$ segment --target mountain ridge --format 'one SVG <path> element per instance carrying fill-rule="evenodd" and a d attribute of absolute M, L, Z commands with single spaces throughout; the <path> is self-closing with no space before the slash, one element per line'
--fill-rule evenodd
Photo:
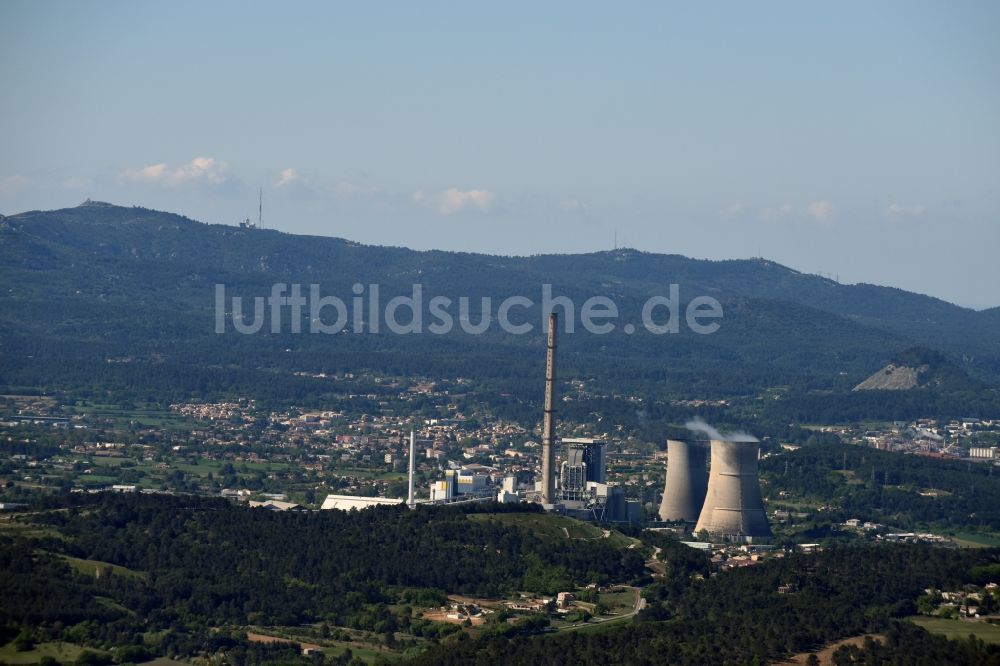
<path fill-rule="evenodd" d="M 619 377 L 615 381 L 685 393 L 711 384 L 724 392 L 800 381 L 818 388 L 848 391 L 899 351 L 919 344 L 939 349 L 966 370 L 990 379 L 1000 379 L 1000 318 L 899 289 L 869 285 L 844 285 L 763 259 L 709 260 L 623 249 L 582 254 L 511 256 L 367 245 L 336 237 L 298 235 L 200 222 L 172 213 L 92 202 L 87 205 L 52 211 L 30 211 L 6 217 L 0 227 L 0 272 L 9 288 L 0 294 L 0 329 L 7 340 L 0 382 L 38 384 L 42 372 L 33 368 L 40 352 L 64 360 L 53 372 L 70 372 L 67 363 L 91 364 L 108 357 L 165 358 L 184 366 L 207 363 L 313 372 L 360 364 L 412 373 L 455 372 L 474 357 L 503 359 L 501 367 L 478 367 L 479 374 L 529 381 L 540 345 L 537 335 L 512 336 L 490 331 L 482 336 L 340 336 L 335 340 L 314 336 L 262 335 L 219 338 L 213 335 L 214 284 L 225 284 L 230 295 L 265 296 L 274 282 L 321 284 L 325 293 L 348 295 L 354 283 L 381 285 L 384 299 L 409 293 L 414 283 L 421 283 L 427 295 L 505 298 L 525 294 L 537 302 L 526 316 L 538 322 L 541 284 L 552 284 L 554 294 L 570 296 L 577 308 L 590 296 L 609 295 L 619 306 L 623 321 L 635 320 L 648 297 L 668 295 L 671 282 L 679 285 L 681 305 L 702 294 L 717 298 L 724 307 L 724 324 L 716 336 L 623 334 L 618 330 L 606 336 L 570 334 L 563 339 L 567 374 Z M 440 369 L 433 355 L 453 359 L 451 370 Z M 179 344 L 195 351 L 184 356 L 174 350 Z"/>
<path fill-rule="evenodd" d="M 745 266 L 754 265 L 769 269 L 777 269 L 787 274 L 810 279 L 817 284 L 831 287 L 868 289 L 899 293 L 969 312 L 1000 313 L 1000 306 L 977 310 L 955 304 L 941 298 L 889 285 L 881 285 L 865 282 L 841 283 L 820 275 L 797 270 L 770 259 L 760 257 L 716 259 L 699 258 L 675 253 L 661 253 L 632 248 L 622 248 L 580 253 L 542 253 L 522 255 L 510 255 L 434 249 L 422 250 L 401 246 L 362 243 L 345 237 L 308 234 L 297 234 L 274 229 L 259 229 L 244 230 L 232 225 L 199 221 L 180 214 L 137 206 L 128 207 L 101 201 L 87 199 L 76 207 L 48 210 L 32 210 L 0 217 L 10 221 L 27 221 L 34 217 L 68 213 L 82 209 L 98 209 L 104 212 L 113 212 L 118 219 L 104 220 L 90 216 L 75 219 L 80 222 L 112 225 L 116 222 L 142 222 L 144 218 L 121 219 L 131 213 L 169 217 L 185 224 L 194 224 L 206 227 L 240 230 L 250 233 L 276 234 L 297 238 L 332 240 L 356 247 L 402 250 L 419 254 L 441 253 L 455 255 L 518 261 L 583 257 L 604 258 L 611 257 L 618 261 L 639 257 L 686 261 L 701 265 L 718 266 L 729 264 Z"/>
<path fill-rule="evenodd" d="M 30 222 L 35 217 L 70 214 L 71 221 L 112 226 L 117 223 L 141 223 L 151 216 L 166 217 L 184 225 L 194 225 L 259 234 L 274 234 L 295 238 L 339 242 L 351 247 L 399 250 L 421 255 L 440 254 L 529 263 L 585 258 L 599 259 L 620 262 L 641 258 L 665 263 L 687 262 L 698 268 L 735 266 L 739 268 L 758 267 L 783 273 L 782 277 L 801 278 L 810 281 L 812 287 L 878 292 L 883 299 L 900 295 L 923 300 L 927 304 L 973 313 L 1000 314 L 1000 306 L 978 310 L 961 306 L 940 298 L 891 286 L 864 282 L 852 283 L 840 283 L 822 276 L 793 269 L 776 261 L 759 257 L 716 259 L 697 258 L 675 253 L 660 253 L 631 248 L 622 248 L 581 253 L 543 253 L 524 255 L 509 255 L 434 249 L 421 250 L 400 246 L 361 243 L 344 237 L 307 234 L 296 234 L 275 229 L 244 229 L 231 225 L 203 222 L 175 213 L 137 206 L 129 207 L 88 199 L 75 207 L 50 210 L 35 210 L 2 216 L 10 226 L 19 222 Z M 83 217 L 73 216 L 72 211 L 99 209 L 102 214 L 113 214 L 114 218 L 107 220 L 88 215 Z M 139 216 L 130 219 L 130 214 Z"/>

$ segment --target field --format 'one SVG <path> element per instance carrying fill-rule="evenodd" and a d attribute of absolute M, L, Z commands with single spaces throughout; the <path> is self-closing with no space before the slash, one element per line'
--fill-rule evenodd
<path fill-rule="evenodd" d="M 552 627 L 557 630 L 581 631 L 585 632 L 600 631 L 608 627 L 630 619 L 643 607 L 645 601 L 641 599 L 639 588 L 620 588 L 621 591 L 603 593 L 599 595 L 599 600 L 610 608 L 610 614 L 594 617 L 586 622 L 568 622 L 561 617 L 552 620 Z M 583 602 L 576 602 L 576 609 L 593 613 L 594 604 Z"/>
<path fill-rule="evenodd" d="M 832 666 L 833 662 L 833 653 L 839 648 L 845 645 L 863 646 L 866 636 L 856 636 L 834 642 L 815 652 L 821 666 Z M 775 666 L 789 666 L 806 664 L 810 654 L 815 654 L 810 652 L 797 654 L 785 661 L 780 662 Z M 875 640 L 882 641 L 884 637 L 877 635 L 870 635 Z"/>
<path fill-rule="evenodd" d="M 13 642 L 0 648 L 0 662 L 13 665 L 18 664 L 31 664 L 38 663 L 44 657 L 48 656 L 64 663 L 72 662 L 85 650 L 81 647 L 60 641 L 56 642 L 40 643 L 31 650 L 22 652 L 16 650 Z M 91 652 L 103 654 L 102 651 L 91 648 L 86 649 Z"/>
<path fill-rule="evenodd" d="M 119 483 L 131 485 L 146 489 L 157 489 L 165 485 L 169 486 L 168 476 L 177 471 L 182 472 L 200 483 L 207 483 L 209 474 L 218 477 L 222 475 L 221 470 L 228 461 L 232 464 L 238 476 L 243 477 L 260 473 L 267 475 L 274 473 L 286 472 L 295 466 L 285 462 L 261 462 L 241 461 L 234 463 L 230 461 L 178 457 L 168 462 L 166 468 L 157 462 L 149 460 L 138 462 L 133 459 L 101 456 L 72 456 L 71 461 L 83 460 L 93 465 L 93 473 L 62 472 L 48 475 L 52 480 L 67 476 L 80 486 L 102 487 Z M 140 472 L 142 477 L 136 478 Z"/>
<path fill-rule="evenodd" d="M 364 647 L 351 643 L 345 643 L 343 644 L 335 644 L 330 647 L 326 647 L 323 651 L 326 657 L 331 658 L 339 657 L 350 649 L 353 659 L 358 659 L 367 664 L 373 664 L 379 659 L 391 659 L 399 654 L 376 649 L 369 647 Z"/>
<path fill-rule="evenodd" d="M 234 463 L 228 461 L 197 458 L 186 459 L 180 457 L 170 462 L 168 471 L 178 470 L 198 476 L 207 476 L 208 473 L 219 474 L 222 466 L 229 462 L 242 474 L 244 466 L 248 472 L 258 472 L 285 471 L 295 466 L 285 462 L 263 462 L 241 461 Z M 136 461 L 123 458 L 93 456 L 88 458 L 95 466 L 112 468 L 121 467 L 123 462 L 134 462 Z M 137 464 L 133 469 L 141 470 L 149 473 L 162 472 L 165 470 L 157 470 L 156 463 L 149 461 L 144 461 Z"/>
<path fill-rule="evenodd" d="M 1000 626 L 983 622 L 958 620 L 920 616 L 914 616 L 907 619 L 932 633 L 942 635 L 950 639 L 966 638 L 971 634 L 988 643 L 1000 644 Z"/>
<path fill-rule="evenodd" d="M 75 570 L 83 575 L 94 576 L 98 570 L 103 572 L 109 570 L 118 576 L 137 578 L 146 578 L 147 574 L 144 572 L 135 571 L 122 566 L 95 560 L 87 560 L 64 555 L 60 556 Z"/>
<path fill-rule="evenodd" d="M 611 614 L 615 615 L 632 611 L 636 601 L 636 594 L 634 589 L 630 588 L 621 588 L 621 591 L 603 593 L 599 595 L 599 601 L 604 604 L 609 608 Z"/>
<path fill-rule="evenodd" d="M 51 527 L 19 522 L 17 518 L 20 514 L 4 514 L 0 516 L 0 530 L 4 531 L 3 533 L 9 536 L 16 536 L 22 538 L 49 538 L 62 539 L 63 537 L 61 533 Z"/>
<path fill-rule="evenodd" d="M 367 640 L 365 632 L 341 628 L 339 630 L 351 634 L 351 640 L 336 640 L 329 638 L 306 637 L 301 635 L 302 627 L 267 627 L 254 631 L 252 627 L 246 634 L 249 641 L 266 643 L 283 642 L 295 644 L 303 648 L 319 649 L 329 658 L 339 657 L 349 650 L 355 658 L 369 664 L 379 659 L 399 659 L 402 654 Z M 397 634 L 409 638 L 413 638 L 406 634 Z M 264 630 L 268 633 L 258 633 Z"/>
<path fill-rule="evenodd" d="M 855 472 L 851 470 L 834 470 L 833 473 L 841 476 L 845 478 L 846 483 L 849 485 L 862 485 L 865 481 L 858 479 Z"/>
<path fill-rule="evenodd" d="M 369 468 L 345 467 L 336 467 L 337 475 L 351 476 L 355 476 L 361 479 L 394 481 L 393 480 L 399 481 L 407 479 L 407 474 L 400 472 L 392 472 Z"/>
<path fill-rule="evenodd" d="M 961 547 L 972 548 L 1000 547 L 1000 535 L 992 534 L 961 532 L 956 532 L 950 535 L 953 540 Z"/>
<path fill-rule="evenodd" d="M 641 545 L 641 541 L 627 536 L 615 530 L 603 528 L 586 522 L 563 516 L 548 514 L 524 513 L 512 513 L 510 514 L 474 514 L 469 516 L 469 520 L 488 521 L 496 521 L 508 525 L 517 525 L 530 530 L 540 537 L 555 539 L 606 539 L 616 548 L 634 548 Z"/>
<path fill-rule="evenodd" d="M 103 419 L 113 421 L 116 427 L 122 427 L 126 428 L 131 424 L 138 424 L 143 426 L 161 428 L 167 430 L 174 430 L 187 431 L 197 428 L 198 421 L 172 411 L 140 406 L 126 408 L 116 405 L 79 401 L 72 409 L 78 414 L 85 415 L 91 418 Z"/>
<path fill-rule="evenodd" d="M 509 514 L 473 514 L 468 517 L 472 520 L 498 522 L 508 525 L 516 525 L 527 529 L 542 537 L 561 539 L 567 538 L 576 539 L 594 539 L 601 538 L 605 535 L 601 529 L 593 525 L 562 516 L 531 513 L 511 513 Z"/>

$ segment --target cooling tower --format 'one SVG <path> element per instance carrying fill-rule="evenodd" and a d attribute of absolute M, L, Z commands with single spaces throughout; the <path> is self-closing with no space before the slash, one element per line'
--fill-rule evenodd
<path fill-rule="evenodd" d="M 757 475 L 759 445 L 755 442 L 735 442 L 712 439 L 711 444 L 711 467 L 705 501 L 695 529 L 695 534 L 703 531 L 720 538 L 742 540 L 748 538 L 760 538 L 773 536 L 766 518 Z"/>
<path fill-rule="evenodd" d="M 668 460 L 665 486 L 658 514 L 662 521 L 680 521 L 693 522 L 697 521 L 705 500 L 708 481 L 707 466 L 707 445 L 703 443 L 678 440 L 668 440 L 667 445 Z"/>

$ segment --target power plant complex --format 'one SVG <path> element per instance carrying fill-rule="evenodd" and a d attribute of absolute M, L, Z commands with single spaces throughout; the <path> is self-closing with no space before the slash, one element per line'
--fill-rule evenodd
<path fill-rule="evenodd" d="M 646 522 L 641 500 L 629 498 L 623 485 L 607 481 L 607 442 L 597 438 L 558 438 L 556 434 L 556 342 L 558 318 L 554 312 L 547 319 L 545 386 L 539 472 L 532 487 L 519 489 L 516 476 L 506 475 L 500 483 L 486 474 L 493 469 L 482 465 L 458 465 L 449 461 L 442 480 L 431 481 L 429 499 L 415 498 L 416 432 L 410 431 L 407 498 L 362 497 L 330 494 L 321 508 L 351 509 L 384 504 L 404 504 L 414 509 L 418 504 L 444 504 L 495 500 L 502 503 L 537 502 L 549 511 L 584 520 L 637 523 Z M 773 536 L 765 514 L 757 475 L 760 444 L 749 435 L 726 436 L 718 433 L 698 420 L 687 425 L 693 430 L 703 430 L 709 437 L 667 440 L 667 466 L 665 484 L 658 512 L 659 520 L 666 523 L 687 523 L 695 533 L 718 541 L 759 542 Z M 561 461 L 557 468 L 556 444 L 562 444 Z"/>
<path fill-rule="evenodd" d="M 707 469 L 709 446 L 706 440 L 667 440 L 668 465 L 664 490 L 658 514 L 661 521 L 695 523 L 695 534 L 706 533 L 716 539 L 747 542 L 770 538 L 772 534 L 765 513 L 757 476 L 758 442 L 752 437 L 711 439 L 711 473 Z M 593 439 L 565 438 L 561 440 L 566 452 L 557 477 L 555 471 L 555 403 L 557 314 L 549 314 L 546 351 L 545 395 L 543 413 L 541 480 L 536 483 L 536 497 L 546 509 L 580 518 L 614 522 L 642 522 L 643 511 L 639 502 L 626 498 L 623 487 L 607 484 L 605 464 L 605 442 Z"/>

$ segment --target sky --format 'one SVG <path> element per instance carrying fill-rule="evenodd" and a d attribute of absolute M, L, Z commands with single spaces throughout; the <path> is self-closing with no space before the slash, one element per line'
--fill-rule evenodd
<path fill-rule="evenodd" d="M 177 212 L 205 222 L 232 224 L 257 215 L 258 191 L 262 187 L 264 225 L 292 233 L 336 236 L 374 244 L 506 254 L 592 252 L 619 246 L 712 259 L 765 257 L 804 272 L 903 288 L 979 309 L 1000 304 L 1000 2 L 654 2 L 644 3 L 530 2 L 67 2 L 3 0 L 0 11 L 0 214 L 73 206 L 87 198 Z"/>

